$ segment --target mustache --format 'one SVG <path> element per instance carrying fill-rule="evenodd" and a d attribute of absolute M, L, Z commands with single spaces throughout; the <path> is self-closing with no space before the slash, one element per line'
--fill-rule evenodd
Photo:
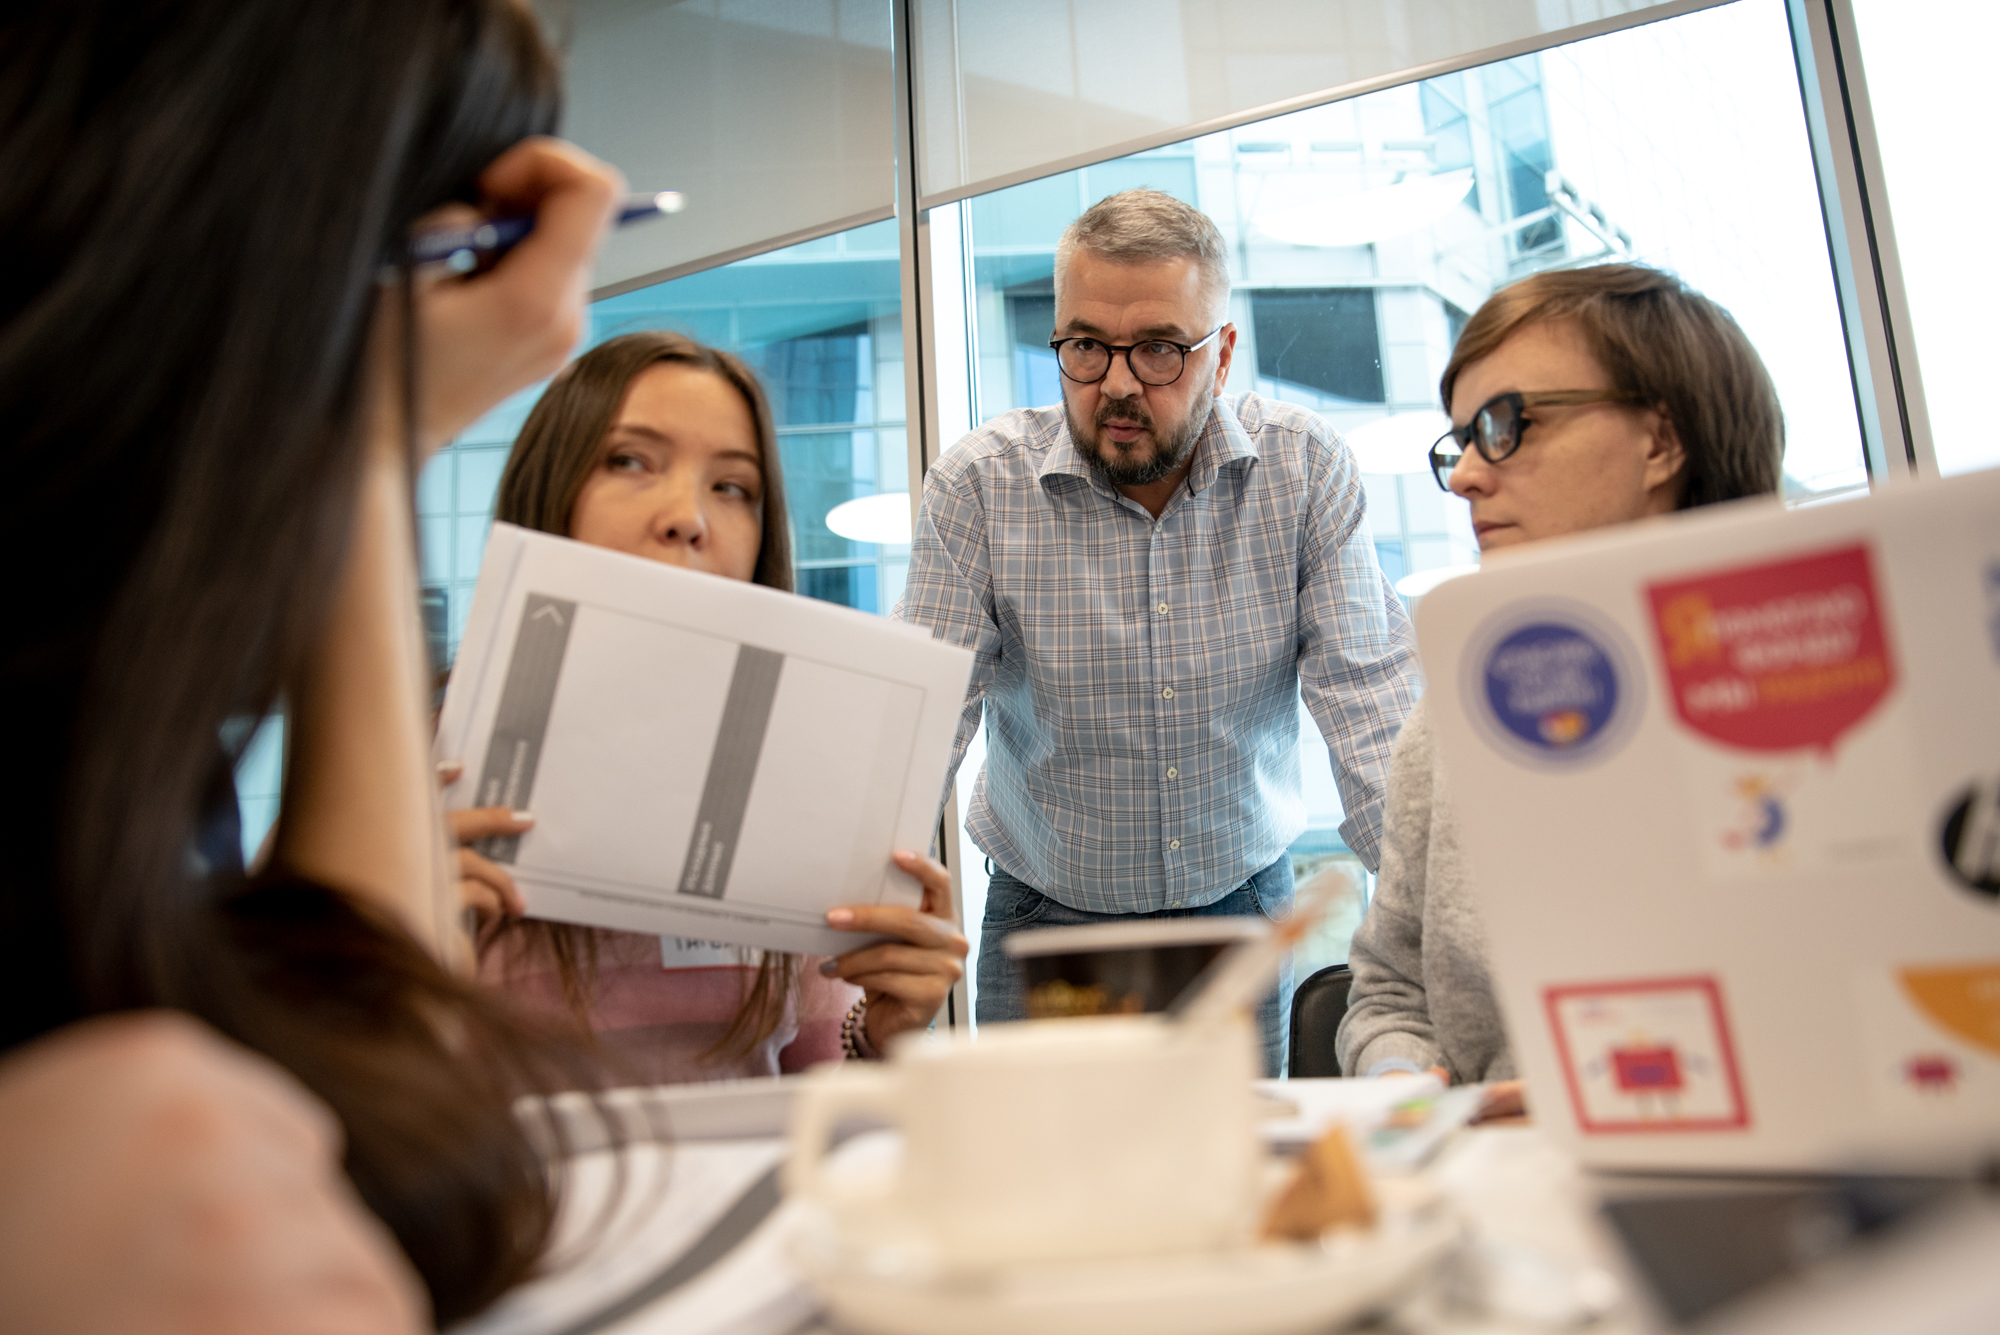
<path fill-rule="evenodd" d="M 1132 424 L 1148 431 L 1153 430 L 1154 424 L 1150 415 L 1138 401 L 1126 400 L 1106 402 L 1100 405 L 1094 415 L 1094 427 L 1101 428 L 1114 419 L 1126 424 Z"/>

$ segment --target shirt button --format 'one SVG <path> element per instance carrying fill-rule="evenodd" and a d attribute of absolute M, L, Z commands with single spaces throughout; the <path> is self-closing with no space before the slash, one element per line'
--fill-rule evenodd
<path fill-rule="evenodd" d="M 1166 775 L 1169 780 L 1178 778 L 1178 772 L 1177 767 L 1169 767 L 1166 772 Z"/>
<path fill-rule="evenodd" d="M 1153 527 L 1153 532 L 1156 534 L 1163 532 L 1163 523 L 1156 522 Z"/>
<path fill-rule="evenodd" d="M 1163 699 L 1172 700 L 1175 696 L 1175 690 L 1171 687 L 1165 687 L 1161 694 Z"/>
<path fill-rule="evenodd" d="M 1166 615 L 1169 609 L 1167 603 L 1162 602 L 1157 605 L 1156 611 L 1162 615 Z"/>
<path fill-rule="evenodd" d="M 1170 840 L 1169 848 L 1177 851 L 1180 846 L 1180 842 L 1178 839 Z"/>

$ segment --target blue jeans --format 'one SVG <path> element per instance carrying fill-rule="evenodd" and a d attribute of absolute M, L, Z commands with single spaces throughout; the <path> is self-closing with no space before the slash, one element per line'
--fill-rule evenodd
<path fill-rule="evenodd" d="M 1026 1019 L 1024 990 L 1015 964 L 1004 955 L 1002 944 L 1007 934 L 1029 928 L 1192 916 L 1259 915 L 1271 921 L 1290 912 L 1294 887 L 1289 855 L 1284 855 L 1216 902 L 1200 907 L 1133 915 L 1099 913 L 1072 908 L 1041 893 L 992 863 L 978 953 L 976 1018 L 981 1024 Z M 1287 958 L 1277 985 L 1259 1006 L 1257 1017 L 1262 1033 L 1265 1073 L 1271 1076 L 1282 1074 L 1293 969 Z"/>

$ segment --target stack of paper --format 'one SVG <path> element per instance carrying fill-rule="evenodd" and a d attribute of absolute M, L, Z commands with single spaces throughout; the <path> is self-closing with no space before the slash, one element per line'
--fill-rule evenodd
<path fill-rule="evenodd" d="M 852 949 L 856 938 L 824 927 L 824 910 L 841 904 L 917 903 L 918 885 L 889 862 L 892 849 L 928 851 L 972 655 L 888 620 L 499 523 L 489 543 L 438 729 L 437 756 L 464 759 L 465 773 L 445 794 L 446 806 L 533 810 L 535 829 L 484 846 L 514 874 L 535 917 L 810 954 Z"/>

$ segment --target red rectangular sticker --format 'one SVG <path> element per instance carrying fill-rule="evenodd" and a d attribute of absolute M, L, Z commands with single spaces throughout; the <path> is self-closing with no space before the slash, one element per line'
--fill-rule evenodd
<path fill-rule="evenodd" d="M 1750 1119 L 1719 986 L 1712 976 L 1554 986 L 1544 989 L 1545 1005 L 1578 1125 L 1585 1134 L 1746 1130 Z"/>
<path fill-rule="evenodd" d="M 1648 587 L 1656 634 L 1673 708 L 1688 729 L 1726 745 L 1754 752 L 1781 752 L 1811 747 L 1830 757 L 1838 738 L 1870 716 L 1897 681 L 1867 547 L 1859 544 L 1811 555 L 1707 574 Z"/>

